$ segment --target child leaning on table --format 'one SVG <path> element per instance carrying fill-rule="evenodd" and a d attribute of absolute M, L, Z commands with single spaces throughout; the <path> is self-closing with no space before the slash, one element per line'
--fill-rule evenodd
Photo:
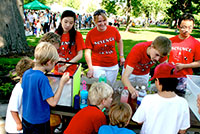
<path fill-rule="evenodd" d="M 175 67 L 176 66 L 169 63 L 165 63 L 158 65 L 155 69 L 155 71 L 153 76 L 150 80 L 156 79 L 155 80 L 155 84 L 157 88 L 158 92 L 157 94 L 150 94 L 145 96 L 142 101 L 141 104 L 136 111 L 132 118 L 132 120 L 140 124 L 142 124 L 141 134 L 178 134 L 176 133 L 184 134 L 186 131 L 190 126 L 190 120 L 189 109 L 187 101 L 183 98 L 175 94 L 175 90 L 178 83 L 178 79 L 176 78 L 182 77 L 181 75 L 177 73 Z"/>
<path fill-rule="evenodd" d="M 60 80 L 59 86 L 55 94 L 54 95 L 48 79 L 45 75 L 44 73 L 47 72 L 51 71 L 54 67 L 59 58 L 59 56 L 55 47 L 51 44 L 47 42 L 41 42 L 36 46 L 34 54 L 35 59 L 35 63 L 34 67 L 30 69 L 25 72 L 22 78 L 22 83 L 23 93 L 22 97 L 23 103 L 22 102 L 23 112 L 22 118 L 23 132 L 25 134 L 30 134 L 34 133 L 41 134 L 49 134 L 50 132 L 50 106 L 56 106 L 60 98 L 64 85 L 69 79 L 69 73 L 64 73 Z"/>
<path fill-rule="evenodd" d="M 111 125 L 104 125 L 100 127 L 98 134 L 135 134 L 135 132 L 133 132 L 133 131 L 123 127 L 126 127 L 128 125 L 132 115 L 132 110 L 129 104 L 128 103 L 124 103 L 118 102 L 119 103 L 114 103 L 111 107 L 108 114 L 109 114 L 110 124 Z"/>
<path fill-rule="evenodd" d="M 18 76 L 20 80 L 19 81 L 15 86 L 12 92 L 9 102 L 7 110 L 5 125 L 5 129 L 8 134 L 11 133 L 23 133 L 22 128 L 22 93 L 23 91 L 21 87 L 22 77 L 23 73 L 27 70 L 33 67 L 33 60 L 28 57 L 24 57 L 20 59 L 20 60 L 17 64 L 15 69 L 16 69 L 17 76 Z"/>
<path fill-rule="evenodd" d="M 89 90 L 88 97 L 90 104 L 90 105 L 80 110 L 72 119 L 69 124 L 67 128 L 65 129 L 64 134 L 97 134 L 100 126 L 107 124 L 106 117 L 103 112 L 102 113 L 103 108 L 109 108 L 111 104 L 112 100 L 113 89 L 107 84 L 103 82 L 94 82 Z"/>

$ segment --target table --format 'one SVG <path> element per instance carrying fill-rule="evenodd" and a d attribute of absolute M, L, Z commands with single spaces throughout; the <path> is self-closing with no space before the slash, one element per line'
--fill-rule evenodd
<path fill-rule="evenodd" d="M 52 107 L 51 110 L 51 114 L 59 114 L 57 115 L 65 116 L 71 118 L 80 110 L 76 110 L 71 107 L 63 106 L 59 106 L 58 104 L 56 107 Z M 192 111 L 190 110 L 191 126 L 188 130 L 189 131 L 196 132 L 200 132 L 200 123 L 196 118 Z M 138 131 L 141 129 L 141 125 L 139 125 L 131 120 L 128 126 L 127 127 L 127 128 L 132 129 L 135 131 L 135 130 Z M 113 97 L 115 98 L 114 101 L 120 100 L 119 99 L 119 97 Z M 117 96 L 119 95 L 114 94 Z"/>

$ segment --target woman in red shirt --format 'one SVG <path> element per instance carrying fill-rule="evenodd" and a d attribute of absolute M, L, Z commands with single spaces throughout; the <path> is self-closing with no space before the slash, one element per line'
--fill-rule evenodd
<path fill-rule="evenodd" d="M 123 47 L 123 43 L 120 35 L 118 30 L 114 27 L 107 25 L 107 18 L 106 13 L 104 10 L 100 9 L 94 12 L 94 21 L 96 25 L 96 27 L 89 31 L 86 38 L 85 45 L 86 43 L 85 57 L 89 70 L 87 74 L 88 77 L 92 77 L 99 78 L 100 74 L 105 74 L 108 81 L 109 80 L 112 84 L 112 85 L 115 83 L 117 76 L 119 68 L 118 66 L 117 53 L 115 47 L 115 42 L 117 42 L 119 52 L 120 56 L 120 65 L 124 64 L 125 59 L 124 58 Z"/>
<path fill-rule="evenodd" d="M 67 10 L 63 12 L 61 16 L 61 22 L 58 28 L 57 30 L 56 28 L 56 33 L 58 33 L 61 37 L 61 45 L 58 51 L 60 58 L 62 58 L 62 61 L 71 62 L 77 62 L 81 59 L 83 54 L 83 50 L 85 47 L 84 41 L 81 33 L 75 30 L 75 27 L 74 27 L 76 19 L 76 16 L 74 12 L 70 10 Z M 61 67 L 56 66 L 54 71 L 58 71 L 60 73 L 68 71 L 71 74 L 69 75 L 73 75 L 76 70 L 76 65 L 66 64 Z"/>

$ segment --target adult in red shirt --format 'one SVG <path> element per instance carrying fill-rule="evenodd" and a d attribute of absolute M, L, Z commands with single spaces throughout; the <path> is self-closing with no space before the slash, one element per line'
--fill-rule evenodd
<path fill-rule="evenodd" d="M 60 58 L 62 58 L 62 61 L 71 62 L 77 62 L 81 59 L 83 54 L 83 50 L 85 47 L 84 41 L 81 33 L 75 30 L 75 27 L 74 27 L 76 19 L 76 16 L 74 12 L 70 10 L 67 10 L 63 12 L 61 16 L 61 22 L 57 30 L 56 31 L 61 37 L 61 45 L 58 51 Z M 73 75 L 76 70 L 76 65 L 66 64 L 62 66 L 56 66 L 55 68 L 55 72 L 61 73 L 64 72 L 69 72 L 71 76 Z"/>
<path fill-rule="evenodd" d="M 100 74 L 105 74 L 107 79 L 108 80 L 113 84 L 115 83 L 117 76 L 119 68 L 118 66 L 117 53 L 115 47 L 115 42 L 117 42 L 119 52 L 120 56 L 120 63 L 121 65 L 125 62 L 123 50 L 123 43 L 120 35 L 118 30 L 114 27 L 107 25 L 107 18 L 106 13 L 104 10 L 100 9 L 94 12 L 94 21 L 96 25 L 96 27 L 92 29 L 92 30 L 88 32 L 85 43 L 86 44 L 85 57 L 89 70 L 87 74 L 88 77 L 92 77 L 99 78 Z"/>
<path fill-rule="evenodd" d="M 193 68 L 195 68 L 200 67 L 200 42 L 190 35 L 193 29 L 194 23 L 194 19 L 193 15 L 189 13 L 185 13 L 180 17 L 177 28 L 178 28 L 180 33 L 176 36 L 169 39 L 172 41 L 172 49 L 170 53 L 169 59 L 169 63 L 170 62 L 176 65 L 176 69 L 183 75 L 186 77 L 186 75 L 192 75 L 193 73 L 192 67 Z"/>
<path fill-rule="evenodd" d="M 134 98 L 138 96 L 138 93 L 131 83 L 133 81 L 137 78 L 139 77 L 144 79 L 145 81 L 146 79 L 146 84 L 148 83 L 150 68 L 157 62 L 163 62 L 167 60 L 167 56 L 169 53 L 171 49 L 171 41 L 167 38 L 162 36 L 158 36 L 152 43 L 152 41 L 148 42 L 144 42 L 137 44 L 133 47 L 131 51 L 128 55 L 126 59 L 124 69 L 125 69 L 122 76 L 122 81 L 125 87 L 126 85 L 132 96 L 132 98 Z"/>
<path fill-rule="evenodd" d="M 81 33 L 75 30 L 75 27 L 74 27 L 76 19 L 76 16 L 74 12 L 70 10 L 67 10 L 63 12 L 61 16 L 61 21 L 58 27 L 58 29 L 56 29 L 56 33 L 60 35 L 61 37 L 61 46 L 57 50 L 60 58 L 59 60 L 67 62 L 77 62 L 81 59 L 83 54 L 83 50 L 85 47 L 84 41 Z M 75 64 L 59 64 L 55 66 L 54 70 L 54 74 L 61 74 L 61 75 L 65 72 L 69 72 L 70 76 L 73 76 L 77 68 L 77 65 Z M 60 125 L 53 131 L 56 133 L 57 133 L 61 132 L 62 128 L 62 123 L 60 123 Z M 68 83 L 69 84 L 71 81 L 68 82 Z"/>

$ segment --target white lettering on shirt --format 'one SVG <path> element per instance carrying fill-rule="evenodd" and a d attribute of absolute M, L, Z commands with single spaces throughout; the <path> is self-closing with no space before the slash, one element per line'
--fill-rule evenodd
<path fill-rule="evenodd" d="M 94 45 L 98 45 L 110 42 L 110 41 L 114 41 L 115 40 L 114 37 L 110 37 L 110 38 L 104 40 L 96 41 L 95 40 Z"/>

